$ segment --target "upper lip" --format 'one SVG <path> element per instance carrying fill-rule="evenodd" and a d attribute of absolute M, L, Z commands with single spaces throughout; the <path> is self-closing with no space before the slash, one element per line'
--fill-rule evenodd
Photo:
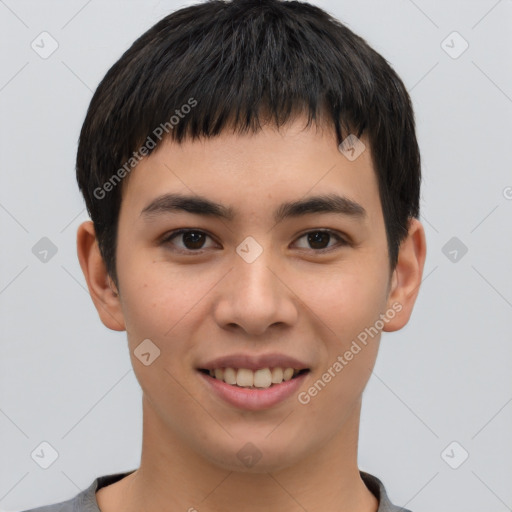
<path fill-rule="evenodd" d="M 220 368 L 244 368 L 254 370 L 265 368 L 273 368 L 277 367 L 286 368 L 292 368 L 300 370 L 309 368 L 307 364 L 295 358 L 286 355 L 273 353 L 275 354 L 254 355 L 242 354 L 235 354 L 219 357 L 199 365 L 198 369 L 212 370 Z"/>

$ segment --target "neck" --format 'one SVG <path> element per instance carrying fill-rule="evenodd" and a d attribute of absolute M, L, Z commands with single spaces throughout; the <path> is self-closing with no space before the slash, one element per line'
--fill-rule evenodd
<path fill-rule="evenodd" d="M 266 512 L 270 510 L 288 511 L 303 510 L 310 512 L 377 512 L 378 501 L 365 485 L 360 476 L 357 464 L 357 451 L 359 420 L 361 402 L 357 404 L 341 430 L 334 438 L 328 439 L 312 453 L 288 466 L 277 470 L 257 473 L 250 471 L 244 472 L 225 470 L 191 449 L 183 439 L 173 436 L 156 415 L 150 404 L 144 399 L 143 444 L 141 462 L 139 469 L 121 481 L 124 485 L 117 488 L 117 498 L 112 494 L 109 503 L 116 506 L 101 506 L 102 512 L 116 512 L 121 509 L 126 511 L 163 512 L 188 511 L 215 512 L 229 510 L 243 510 L 247 512 Z"/>

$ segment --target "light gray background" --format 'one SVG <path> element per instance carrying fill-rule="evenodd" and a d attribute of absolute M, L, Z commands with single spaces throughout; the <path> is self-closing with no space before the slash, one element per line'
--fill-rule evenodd
<path fill-rule="evenodd" d="M 511 315 L 512 311 L 512 151 L 512 0 L 435 1 L 431 0 L 349 1 L 315 1 L 342 20 L 388 59 L 407 85 L 414 103 L 423 162 L 422 216 L 428 243 L 425 277 L 411 321 L 400 333 L 383 334 L 378 364 L 365 392 L 361 426 L 359 465 L 382 479 L 393 501 L 416 512 L 439 511 L 512 511 L 512 384 L 509 371 L 512 353 Z M 74 162 L 78 135 L 93 91 L 107 70 L 136 37 L 168 13 L 192 1 L 0 0 L 1 67 L 0 72 L 0 220 L 2 239 L 0 286 L 1 325 L 0 390 L 0 509 L 14 511 L 71 498 L 100 475 L 137 468 L 141 446 L 141 391 L 132 371 L 124 333 L 110 332 L 101 324 L 87 292 L 75 252 L 75 229 L 87 216 L 75 183 Z M 59 458 L 46 470 L 35 463 L 30 454 L 45 440 L 59 452 Z M 60 47 L 44 60 L 30 46 L 43 30 L 49 32 Z M 31 251 L 40 238 L 49 237 L 59 251 L 44 264 Z M 454 236 L 469 249 L 453 263 L 443 252 L 443 247 Z M 462 41 L 453 36 L 442 42 L 455 30 L 470 44 L 458 58 L 450 57 L 462 48 Z M 463 449 L 470 456 L 457 470 L 449 467 L 460 462 Z M 460 446 L 444 451 L 455 440 Z"/>

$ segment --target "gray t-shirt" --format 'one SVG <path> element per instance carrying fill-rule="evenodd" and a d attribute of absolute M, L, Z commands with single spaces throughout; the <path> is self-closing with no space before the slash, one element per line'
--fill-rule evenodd
<path fill-rule="evenodd" d="M 96 498 L 96 492 L 100 489 L 116 482 L 133 472 L 120 473 L 102 476 L 95 479 L 91 485 L 72 499 L 56 504 L 44 506 L 24 511 L 25 512 L 100 512 Z M 412 512 L 409 510 L 393 505 L 389 499 L 383 484 L 378 478 L 368 473 L 360 471 L 361 477 L 368 488 L 375 496 L 379 502 L 378 512 Z"/>

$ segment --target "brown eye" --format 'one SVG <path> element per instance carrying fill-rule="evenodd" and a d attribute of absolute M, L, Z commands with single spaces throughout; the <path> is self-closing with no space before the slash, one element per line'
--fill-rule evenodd
<path fill-rule="evenodd" d="M 314 232 L 307 235 L 307 240 L 313 249 L 323 249 L 327 247 L 329 242 L 331 238 L 331 234 L 324 232 Z"/>
<path fill-rule="evenodd" d="M 187 249 L 200 249 L 204 243 L 206 237 L 205 237 L 204 233 L 196 232 L 192 231 L 190 232 L 181 234 L 183 242 Z"/>
<path fill-rule="evenodd" d="M 172 233 L 164 239 L 162 243 L 165 245 L 170 245 L 175 246 L 178 252 L 196 252 L 209 247 L 205 247 L 205 243 L 207 239 L 211 238 L 209 235 L 202 231 L 190 229 L 181 229 Z"/>
<path fill-rule="evenodd" d="M 311 231 L 301 236 L 298 240 L 305 239 L 307 245 L 306 247 L 302 246 L 301 249 L 312 249 L 318 252 L 327 251 L 332 249 L 336 247 L 336 245 L 340 246 L 347 245 L 347 242 L 341 237 L 337 234 L 331 231 L 327 230 L 318 230 L 314 231 Z M 338 240 L 338 244 L 330 245 L 329 244 L 332 240 L 333 239 Z"/>

